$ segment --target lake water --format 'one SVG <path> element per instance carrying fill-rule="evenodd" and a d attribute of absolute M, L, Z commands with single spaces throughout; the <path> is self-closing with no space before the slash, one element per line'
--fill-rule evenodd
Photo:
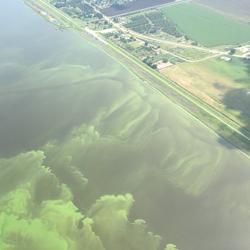
<path fill-rule="evenodd" d="M 18 0 L 1 1 L 0 18 L 1 29 L 0 38 L 0 228 L 0 249 L 36 250 L 75 249 L 97 250 L 101 249 L 114 250 L 163 250 L 165 245 L 171 243 L 176 245 L 181 250 L 249 250 L 250 242 L 250 162 L 248 158 L 219 138 L 213 132 L 156 91 L 150 88 L 116 61 L 71 30 L 60 31 Z"/>

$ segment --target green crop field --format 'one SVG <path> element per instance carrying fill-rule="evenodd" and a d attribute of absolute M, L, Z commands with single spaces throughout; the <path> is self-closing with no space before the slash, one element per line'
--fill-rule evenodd
<path fill-rule="evenodd" d="M 238 18 L 246 20 L 250 20 L 250 1 L 248 0 L 236 0 L 238 1 L 232 0 L 194 0 L 197 2 L 206 5 L 215 9 L 226 13 L 234 16 Z"/>
<path fill-rule="evenodd" d="M 250 68 L 250 64 L 249 60 L 243 60 L 234 58 L 231 62 L 226 62 L 222 60 L 218 59 L 214 59 L 204 62 L 200 63 L 202 65 L 215 74 L 219 74 L 224 77 L 230 79 L 235 82 L 235 85 L 231 87 L 250 87 L 250 74 L 249 70 Z"/>
<path fill-rule="evenodd" d="M 250 25 L 248 24 L 218 13 L 210 9 L 196 4 L 190 3 L 186 3 L 177 5 L 166 7 L 162 9 L 163 13 L 169 18 L 176 23 L 180 31 L 187 35 L 191 39 L 198 42 L 203 45 L 210 47 L 224 45 L 231 45 L 246 42 L 250 40 Z"/>

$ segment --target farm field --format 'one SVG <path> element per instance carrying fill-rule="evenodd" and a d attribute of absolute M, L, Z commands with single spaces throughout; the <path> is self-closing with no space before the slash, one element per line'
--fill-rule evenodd
<path fill-rule="evenodd" d="M 220 14 L 210 9 L 194 3 L 185 3 L 177 5 L 166 7 L 162 9 L 164 14 L 174 22 L 177 24 L 179 31 L 183 33 L 191 39 L 205 46 L 209 47 L 213 47 L 223 45 L 231 45 L 246 42 L 250 40 L 250 28 L 249 24 L 237 20 Z"/>
<path fill-rule="evenodd" d="M 120 5 L 113 5 L 110 7 L 102 10 L 103 13 L 108 16 L 112 16 L 124 14 L 142 9 L 143 9 L 159 5 L 169 3 L 174 2 L 174 0 L 134 0 L 136 1 L 132 1 L 126 4 Z"/>
<path fill-rule="evenodd" d="M 177 56 L 182 57 L 187 61 L 190 62 L 190 61 L 193 62 L 196 60 L 200 61 L 199 60 L 203 61 L 207 60 L 206 58 L 213 56 L 211 55 L 213 54 L 205 51 L 203 51 L 193 48 L 186 48 L 175 46 L 170 46 L 162 43 L 161 46 L 164 49 Z"/>
<path fill-rule="evenodd" d="M 250 1 L 248 0 L 236 0 L 238 1 L 232 0 L 196 0 L 197 2 L 208 6 L 221 11 L 232 15 L 241 19 L 243 19 L 250 20 Z"/>
<path fill-rule="evenodd" d="M 243 119 L 240 120 L 244 123 L 245 119 L 249 120 L 250 116 L 249 112 L 247 111 L 247 107 L 249 104 L 248 98 L 245 98 L 248 94 L 250 86 L 250 63 L 246 60 L 234 59 L 230 62 L 226 62 L 220 59 L 211 59 L 206 61 L 192 64 L 186 63 L 179 64 L 169 68 L 164 69 L 162 73 L 192 92 L 211 105 L 223 110 L 228 109 L 233 116 L 233 118 L 237 118 L 238 116 L 243 115 Z M 240 109 L 238 103 L 235 99 L 235 97 L 240 98 L 241 102 L 241 106 Z"/>

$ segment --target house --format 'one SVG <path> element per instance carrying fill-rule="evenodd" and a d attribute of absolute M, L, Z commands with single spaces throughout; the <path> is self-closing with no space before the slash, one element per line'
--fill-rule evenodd
<path fill-rule="evenodd" d="M 165 69 L 163 68 L 169 67 L 173 65 L 172 63 L 167 61 L 168 62 L 164 62 L 163 60 L 161 60 L 155 63 L 155 64 L 157 68 L 157 70 L 160 70 L 158 71 Z"/>

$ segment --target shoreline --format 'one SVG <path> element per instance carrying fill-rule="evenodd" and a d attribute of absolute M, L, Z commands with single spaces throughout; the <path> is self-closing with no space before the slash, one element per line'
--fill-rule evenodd
<path fill-rule="evenodd" d="M 155 90 L 159 92 L 181 108 L 190 115 L 215 133 L 229 143 L 236 149 L 240 150 L 244 155 L 250 158 L 250 153 L 248 149 L 250 146 L 250 139 L 247 135 L 240 131 L 241 129 L 240 125 L 225 115 L 209 105 L 176 83 L 168 79 L 146 65 L 125 50 L 108 40 L 102 37 L 106 41 L 103 43 L 98 39 L 97 39 L 88 32 L 85 31 L 87 26 L 83 21 L 74 19 L 44 0 L 38 0 L 34 2 L 33 0 L 24 0 L 25 3 L 32 6 L 32 3 L 43 8 L 50 14 L 56 18 L 58 18 L 66 24 L 66 28 L 70 27 L 72 30 L 77 32 L 89 42 L 99 49 L 101 49 L 109 56 L 110 56 L 122 65 L 134 75 Z"/>

